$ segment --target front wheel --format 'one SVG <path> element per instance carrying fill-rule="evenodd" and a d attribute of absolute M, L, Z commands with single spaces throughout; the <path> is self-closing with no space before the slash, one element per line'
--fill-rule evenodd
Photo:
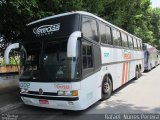
<path fill-rule="evenodd" d="M 111 96 L 112 90 L 112 83 L 111 79 L 107 76 L 106 76 L 103 81 L 102 84 L 102 99 L 100 100 L 104 100 L 107 99 Z"/>

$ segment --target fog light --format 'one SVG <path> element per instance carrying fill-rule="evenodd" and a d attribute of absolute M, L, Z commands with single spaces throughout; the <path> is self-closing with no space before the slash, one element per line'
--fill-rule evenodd
<path fill-rule="evenodd" d="M 58 95 L 63 96 L 65 96 L 65 91 L 58 91 Z"/>
<path fill-rule="evenodd" d="M 67 103 L 70 105 L 74 105 L 74 103 L 70 101 Z"/>

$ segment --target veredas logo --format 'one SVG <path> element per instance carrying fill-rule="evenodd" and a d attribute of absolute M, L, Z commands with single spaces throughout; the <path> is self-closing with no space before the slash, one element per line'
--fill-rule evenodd
<path fill-rule="evenodd" d="M 54 88 L 65 90 L 67 90 L 71 88 L 71 85 L 69 84 L 62 84 L 61 83 L 53 85 L 56 87 Z"/>
<path fill-rule="evenodd" d="M 58 24 L 46 25 L 44 25 L 37 28 L 38 27 L 34 28 L 33 29 L 33 33 L 37 36 L 41 36 L 53 34 L 53 32 L 61 30 L 60 29 L 60 23 L 56 23 Z"/>

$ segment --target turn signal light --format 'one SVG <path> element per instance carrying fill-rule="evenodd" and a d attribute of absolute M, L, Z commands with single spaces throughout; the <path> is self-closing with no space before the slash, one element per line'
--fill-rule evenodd
<path fill-rule="evenodd" d="M 76 90 L 72 91 L 72 96 L 78 96 L 78 92 L 79 91 Z"/>

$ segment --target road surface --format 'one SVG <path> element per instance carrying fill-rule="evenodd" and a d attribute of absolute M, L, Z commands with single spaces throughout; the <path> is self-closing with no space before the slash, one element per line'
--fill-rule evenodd
<path fill-rule="evenodd" d="M 149 113 L 154 114 L 160 114 L 160 64 L 159 66 L 155 68 L 151 71 L 146 73 L 143 73 L 142 77 L 137 80 L 133 80 L 119 89 L 114 92 L 110 99 L 104 101 L 100 101 L 96 103 L 87 109 L 87 110 L 75 112 L 73 111 L 69 111 L 52 109 L 42 108 L 24 105 L 20 99 L 19 96 L 18 90 L 10 92 L 4 93 L 0 92 L 0 115 L 1 113 L 0 119 L 4 120 L 7 118 L 14 118 L 14 120 L 36 120 L 34 119 L 43 120 L 64 120 L 62 119 L 68 120 L 77 119 L 75 120 L 88 119 L 86 120 L 95 119 L 109 119 L 105 116 L 111 114 L 145 114 Z M 158 115 L 157 118 L 158 120 Z M 159 118 L 160 120 L 160 115 Z"/>

